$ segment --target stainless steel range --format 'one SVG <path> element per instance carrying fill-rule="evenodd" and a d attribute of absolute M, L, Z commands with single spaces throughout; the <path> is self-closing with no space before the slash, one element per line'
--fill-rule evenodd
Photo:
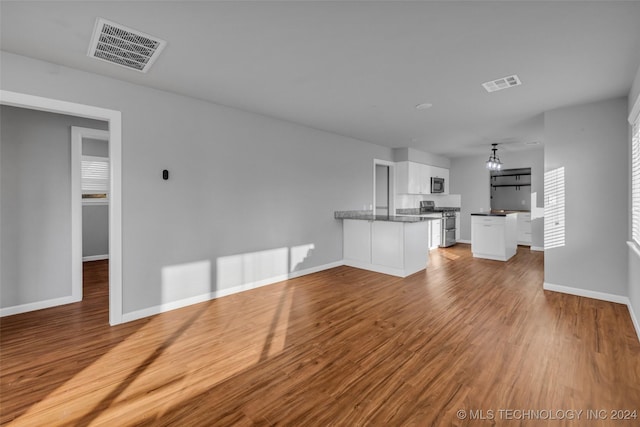
<path fill-rule="evenodd" d="M 459 210 L 459 208 L 451 208 L 447 207 L 435 208 L 435 202 L 431 201 L 420 201 L 420 214 L 433 213 L 441 213 L 442 218 L 441 242 L 440 247 L 448 247 L 456 244 L 456 214 Z"/>

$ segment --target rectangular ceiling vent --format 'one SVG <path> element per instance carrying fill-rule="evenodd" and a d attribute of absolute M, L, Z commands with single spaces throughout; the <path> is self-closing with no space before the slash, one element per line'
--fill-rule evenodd
<path fill-rule="evenodd" d="M 521 85 L 522 83 L 517 75 L 510 76 L 504 77 L 496 80 L 483 83 L 482 86 L 489 92 L 493 92 L 512 87 Z"/>
<path fill-rule="evenodd" d="M 142 72 L 147 72 L 166 45 L 166 41 L 144 33 L 98 17 L 89 48 L 88 56 Z"/>

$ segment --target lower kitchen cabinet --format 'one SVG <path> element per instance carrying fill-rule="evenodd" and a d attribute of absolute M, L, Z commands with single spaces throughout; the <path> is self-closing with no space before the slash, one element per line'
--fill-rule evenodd
<path fill-rule="evenodd" d="M 401 277 L 405 277 L 426 268 L 428 264 L 428 248 L 429 225 L 431 221 L 407 222 L 381 221 L 349 219 L 343 219 L 343 256 L 346 265 Z"/>
<path fill-rule="evenodd" d="M 517 214 L 518 215 L 517 222 L 517 230 L 518 236 L 517 240 L 519 245 L 525 245 L 530 246 L 532 242 L 531 221 L 531 213 L 522 212 Z"/>
<path fill-rule="evenodd" d="M 502 261 L 506 261 L 516 254 L 517 248 L 517 214 L 513 213 L 499 216 L 483 215 L 476 215 L 472 214 L 471 220 L 472 230 L 472 252 L 474 257 L 479 258 L 483 258 Z"/>
<path fill-rule="evenodd" d="M 437 219 L 430 221 L 429 234 L 429 249 L 434 249 L 440 247 L 442 240 L 442 219 Z"/>

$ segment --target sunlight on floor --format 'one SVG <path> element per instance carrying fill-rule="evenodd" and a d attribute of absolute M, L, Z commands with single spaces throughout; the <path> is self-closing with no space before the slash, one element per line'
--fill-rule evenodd
<path fill-rule="evenodd" d="M 27 425 L 45 420 L 54 424 L 74 425 L 135 423 L 160 417 L 175 406 L 206 392 L 214 386 L 278 354 L 285 348 L 290 313 L 293 303 L 294 289 L 283 283 L 267 288 L 258 298 L 249 298 L 246 309 L 255 315 L 249 324 L 247 317 L 226 309 L 224 299 L 201 304 L 197 309 L 183 312 L 179 310 L 155 317 L 122 342 L 66 382 L 15 420 L 16 425 Z M 135 408 L 145 409 L 134 414 L 126 410 L 135 402 Z M 204 266 L 195 263 L 189 271 L 203 271 Z M 267 299 L 278 303 L 261 304 Z M 211 337 L 203 342 L 203 337 Z"/>

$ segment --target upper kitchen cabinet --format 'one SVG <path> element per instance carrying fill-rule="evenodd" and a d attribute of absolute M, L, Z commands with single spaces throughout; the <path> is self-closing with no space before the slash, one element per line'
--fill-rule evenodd
<path fill-rule="evenodd" d="M 437 167 L 409 161 L 396 162 L 396 192 L 399 194 L 432 194 L 431 181 L 431 177 L 444 178 L 444 192 L 438 194 L 449 194 L 449 170 L 445 168 Z"/>
<path fill-rule="evenodd" d="M 396 163 L 396 192 L 400 194 L 430 194 L 430 187 L 431 167 L 423 164 L 406 161 Z"/>

